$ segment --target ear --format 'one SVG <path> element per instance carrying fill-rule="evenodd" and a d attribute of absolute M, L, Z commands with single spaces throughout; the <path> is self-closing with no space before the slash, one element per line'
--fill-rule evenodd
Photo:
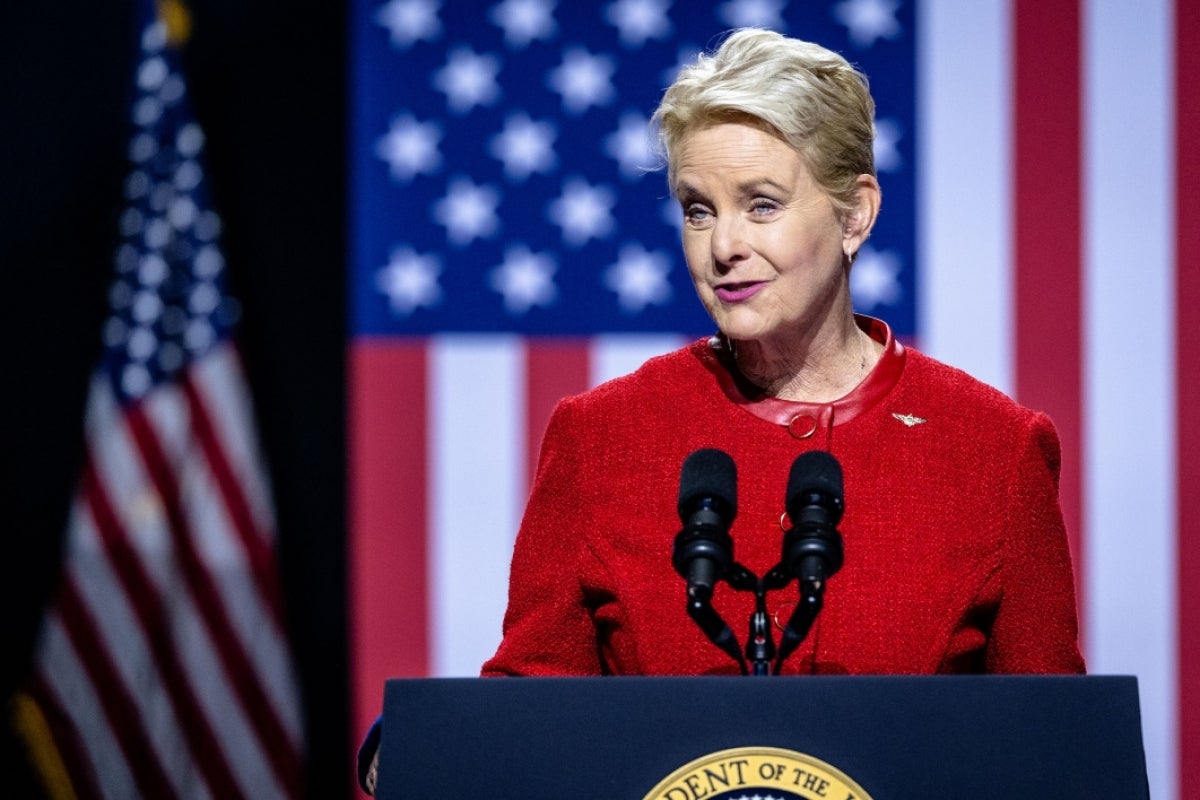
<path fill-rule="evenodd" d="M 845 215 L 842 222 L 843 232 L 843 251 L 851 260 L 868 238 L 874 225 L 879 212 L 881 201 L 881 190 L 876 178 L 867 174 L 860 174 L 856 180 L 854 205 Z"/>

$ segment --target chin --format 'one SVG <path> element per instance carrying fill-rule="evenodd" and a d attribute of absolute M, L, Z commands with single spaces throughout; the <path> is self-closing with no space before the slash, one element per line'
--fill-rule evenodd
<path fill-rule="evenodd" d="M 755 341 L 770 335 L 770 328 L 764 325 L 761 319 L 750 320 L 742 319 L 727 314 L 714 316 L 718 328 L 727 338 L 737 341 Z"/>

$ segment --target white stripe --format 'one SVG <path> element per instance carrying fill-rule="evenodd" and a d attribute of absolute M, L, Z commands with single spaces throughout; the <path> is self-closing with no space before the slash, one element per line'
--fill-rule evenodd
<path fill-rule="evenodd" d="M 180 487 L 180 499 L 199 557 L 221 598 L 225 614 L 255 672 L 255 677 L 282 723 L 293 747 L 299 749 L 302 733 L 297 690 L 286 639 L 269 610 L 262 586 L 257 585 L 245 550 L 235 531 L 224 496 L 194 441 L 170 428 L 174 411 L 184 402 L 183 393 L 173 390 L 156 392 L 146 406 L 147 417 L 164 447 L 179 446 L 190 448 L 190 452 L 177 452 L 169 454 L 172 463 L 178 465 L 177 479 Z M 222 410 L 219 405 L 210 408 L 210 412 Z"/>
<path fill-rule="evenodd" d="M 69 574 L 85 607 L 95 623 L 94 632 L 129 696 L 133 699 L 143 729 L 160 765 L 175 789 L 181 793 L 192 783 L 184 766 L 189 760 L 181 726 L 173 706 L 165 701 L 166 695 L 156 663 L 151 653 L 141 624 L 122 583 L 115 573 L 94 528 L 91 516 L 77 502 L 72 510 L 69 563 Z M 79 713 L 90 707 L 72 707 L 78 723 L 85 728 L 95 723 L 87 719 L 98 714 Z M 98 774 L 104 779 L 110 764 L 100 764 Z"/>
<path fill-rule="evenodd" d="M 161 498 L 142 465 L 141 455 L 110 390 L 108 382 L 101 379 L 94 382 L 89 399 L 87 436 L 96 476 L 122 529 L 127 533 L 129 543 L 149 577 L 156 592 L 163 593 L 178 580 L 174 570 L 175 562 L 171 534 Z"/>
<path fill-rule="evenodd" d="M 228 619 L 264 693 L 273 711 L 282 723 L 293 748 L 299 749 L 302 736 L 302 726 L 298 703 L 298 693 L 285 636 L 267 606 L 263 594 L 239 549 L 228 547 L 237 553 L 237 559 L 221 561 L 206 560 L 205 566 L 220 597 Z M 198 476 L 190 480 L 184 503 L 193 532 L 200 542 L 229 537 L 231 523 L 225 512 L 223 497 L 209 473 L 193 459 L 187 471 L 193 466 Z"/>
<path fill-rule="evenodd" d="M 178 555 L 160 496 L 142 465 L 140 452 L 104 381 L 93 386 L 94 413 L 88 429 L 97 478 L 169 618 L 171 633 L 186 684 L 193 692 L 227 759 L 239 779 L 263 769 L 266 759 L 250 730 L 240 701 L 234 694 L 227 674 L 215 658 L 216 649 L 179 567 Z M 113 657 L 129 685 L 152 740 L 179 726 L 166 712 L 167 690 L 147 650 L 142 657 L 147 663 L 140 663 L 135 642 L 128 649 L 114 648 Z M 181 412 L 182 397 L 176 389 L 158 389 L 145 405 L 146 416 L 169 462 L 188 469 L 195 458 L 195 444 L 181 427 L 187 425 L 187 415 Z M 179 772 L 179 780 L 200 781 L 183 746 L 163 757 L 168 773 Z M 110 620 L 104 597 L 88 598 L 95 611 L 100 635 L 108 642 L 121 644 L 120 631 L 105 632 Z M 270 796 L 278 792 L 269 779 L 250 778 L 245 788 Z M 217 549 L 227 558 L 229 549 L 211 542 L 194 542 L 210 560 Z M 179 475 L 181 493 L 195 491 L 196 478 Z M 189 784 L 189 792 L 199 787 Z"/>
<path fill-rule="evenodd" d="M 177 591 L 185 585 L 176 568 L 178 563 L 162 501 L 143 467 L 141 455 L 107 381 L 99 376 L 92 384 L 88 407 L 87 434 L 96 480 L 146 577 L 154 594 L 175 618 L 196 612 L 186 592 Z M 113 598 L 100 595 L 84 598 L 96 619 L 98 636 L 112 646 L 112 659 L 137 705 L 149 738 L 171 743 L 160 760 L 172 781 L 183 781 L 195 792 L 200 781 L 183 740 L 166 732 L 180 730 L 174 709 L 168 704 L 159 669 L 151 654 L 140 621 L 133 620 L 132 611 L 123 627 L 118 605 L 121 595 L 114 590 Z M 90 588 L 87 582 L 79 584 L 81 591 Z M 184 647 L 196 647 L 196 642 L 185 642 Z"/>
<path fill-rule="evenodd" d="M 474 676 L 498 646 L 507 594 L 508 568 L 525 495 L 524 350 L 520 338 L 488 336 L 440 336 L 430 341 L 430 487 L 432 500 L 429 573 L 433 594 L 430 632 L 432 671 L 435 676 Z M 396 515 L 405 514 L 404 487 L 397 487 Z"/>
<path fill-rule="evenodd" d="M 57 704 L 69 715 L 76 730 L 77 742 L 90 762 L 102 793 L 113 800 L 139 796 L 136 784 L 107 717 L 100 712 L 101 702 L 74 649 L 67 636 L 57 611 L 52 609 L 45 615 L 40 646 L 40 657 L 47 684 L 55 696 Z"/>
<path fill-rule="evenodd" d="M 1011 214 L 1010 67 L 1010 9 L 1005 0 L 930 0 L 918 4 L 918 253 L 920 257 L 917 312 L 921 349 L 947 362 L 1006 392 L 1012 392 Z"/>
<path fill-rule="evenodd" d="M 1089 661 L 1094 672 L 1138 674 L 1151 794 L 1157 800 L 1173 799 L 1177 786 L 1176 570 L 1174 473 L 1175 418 L 1173 284 L 1173 80 L 1171 3 L 1167 0 L 1093 1 L 1084 4 L 1085 104 L 1085 182 L 1086 436 L 1086 588 Z"/>
<path fill-rule="evenodd" d="M 270 483 L 255 426 L 253 410 L 240 359 L 232 344 L 226 343 L 209 354 L 193 366 L 196 388 L 208 410 L 217 437 L 257 523 L 257 531 L 270 542 L 275 536 L 275 522 L 271 499 Z"/>
<path fill-rule="evenodd" d="M 211 572 L 224 570 L 246 572 L 249 564 L 245 551 L 223 514 L 218 521 L 212 517 L 223 510 L 220 496 L 214 485 L 212 476 L 203 460 L 201 446 L 192 430 L 183 391 L 172 386 L 159 388 L 146 401 L 144 406 L 145 416 L 172 472 L 169 478 L 177 483 L 180 504 L 185 512 L 193 516 L 186 521 L 200 523 L 192 527 L 190 542 L 202 564 Z"/>
<path fill-rule="evenodd" d="M 178 649 L 185 680 L 192 689 L 203 714 L 212 730 L 223 758 L 245 796 L 263 798 L 285 797 L 285 793 L 276 780 L 264 748 L 283 743 L 264 743 L 259 739 L 219 657 L 217 648 L 195 610 L 190 596 L 185 594 L 173 599 L 181 607 L 172 616 L 172 635 Z"/>
<path fill-rule="evenodd" d="M 633 335 L 614 334 L 594 337 L 591 347 L 589 380 L 591 385 L 595 386 L 608 380 L 628 374 L 636 370 L 649 358 L 677 349 L 687 341 L 684 337 L 676 335 Z"/>

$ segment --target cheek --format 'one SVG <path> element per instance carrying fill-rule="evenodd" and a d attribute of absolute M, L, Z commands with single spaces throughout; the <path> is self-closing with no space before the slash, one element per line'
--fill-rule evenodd
<path fill-rule="evenodd" d="M 709 261 L 705 256 L 705 251 L 690 248 L 685 244 L 683 253 L 690 278 L 697 296 L 702 306 L 711 314 L 715 303 L 715 297 L 707 279 L 710 271 L 709 266 Z"/>
<path fill-rule="evenodd" d="M 822 269 L 828 264 L 841 264 L 841 239 L 830 235 L 828 231 L 815 229 L 790 229 L 779 228 L 766 231 L 758 243 L 758 252 L 775 267 L 776 272 L 782 274 L 794 273 L 811 274 Z"/>
<path fill-rule="evenodd" d="M 689 269 L 689 274 L 691 278 L 694 290 L 702 305 L 707 308 L 711 307 L 715 301 L 715 296 L 708 282 L 702 273 Z"/>
<path fill-rule="evenodd" d="M 696 233 L 684 234 L 682 245 L 683 254 L 689 273 L 694 281 L 698 283 L 708 274 L 711 260 L 707 240 L 702 234 Z"/>

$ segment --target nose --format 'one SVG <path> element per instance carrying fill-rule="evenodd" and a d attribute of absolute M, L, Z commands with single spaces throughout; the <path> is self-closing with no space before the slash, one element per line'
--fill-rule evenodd
<path fill-rule="evenodd" d="M 726 214 L 716 217 L 711 240 L 712 255 L 719 271 L 726 271 L 739 262 L 748 258 L 751 253 L 747 236 L 746 221 L 736 214 Z"/>

